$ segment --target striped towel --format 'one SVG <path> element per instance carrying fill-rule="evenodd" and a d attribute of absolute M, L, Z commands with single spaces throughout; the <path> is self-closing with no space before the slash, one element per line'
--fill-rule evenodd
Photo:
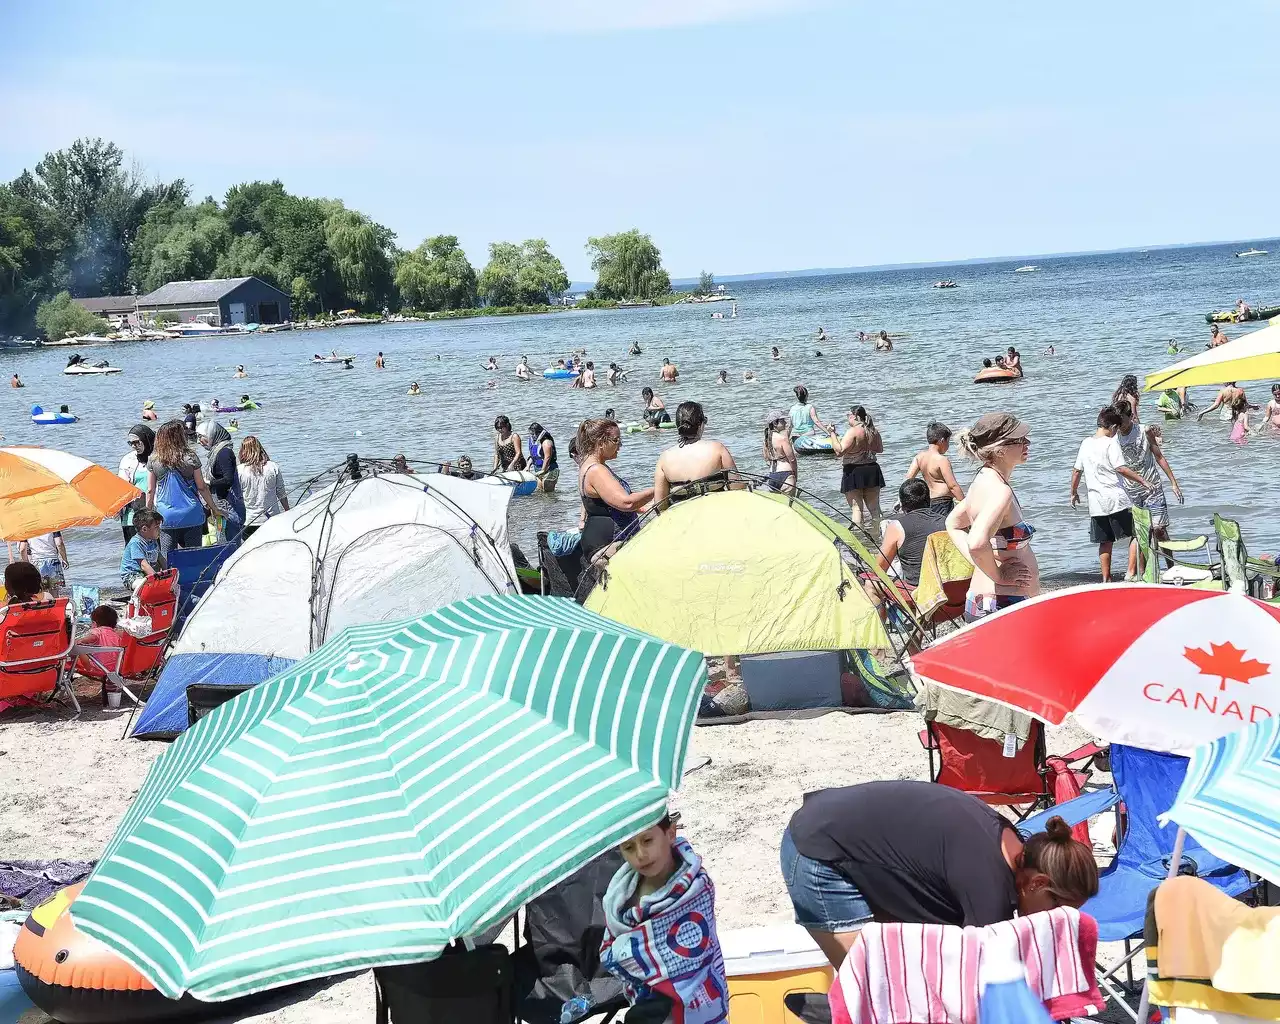
<path fill-rule="evenodd" d="M 833 1024 L 977 1024 L 979 1017 L 979 975 L 984 945 L 990 938 L 1011 932 L 1018 944 L 1028 986 L 1055 1020 L 1098 1013 L 1106 1000 L 1097 986 L 1094 963 L 1097 941 L 1097 922 L 1073 908 L 1061 908 L 981 928 L 910 924 L 873 924 L 866 926 L 838 972 L 829 999 Z"/>

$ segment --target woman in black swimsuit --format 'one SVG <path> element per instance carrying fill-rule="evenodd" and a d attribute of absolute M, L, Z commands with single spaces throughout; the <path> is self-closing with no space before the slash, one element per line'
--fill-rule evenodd
<path fill-rule="evenodd" d="M 616 475 L 607 463 L 617 457 L 622 443 L 619 425 L 615 421 L 607 419 L 588 419 L 580 425 L 576 439 L 579 464 L 579 486 L 583 504 L 584 520 L 580 544 L 584 558 L 591 562 L 600 554 L 608 558 L 616 540 L 623 538 L 638 520 L 638 512 L 652 500 L 654 491 L 650 488 L 633 493 L 628 484 Z"/>
<path fill-rule="evenodd" d="M 525 469 L 525 458 L 521 448 L 520 437 L 514 433 L 509 418 L 504 415 L 499 415 L 494 422 L 495 435 L 494 442 L 494 459 L 492 472 L 518 471 Z"/>

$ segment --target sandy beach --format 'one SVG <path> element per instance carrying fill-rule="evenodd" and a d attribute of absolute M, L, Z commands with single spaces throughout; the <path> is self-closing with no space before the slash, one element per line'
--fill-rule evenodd
<path fill-rule="evenodd" d="M 717 915 L 721 930 L 790 921 L 791 909 L 777 864 L 781 832 L 806 791 L 873 780 L 927 778 L 927 759 L 917 735 L 922 723 L 918 713 L 889 714 L 832 714 L 816 719 L 788 722 L 767 721 L 695 729 L 689 750 L 687 780 L 675 799 L 685 833 L 703 856 L 717 887 Z M 11 795 L 0 810 L 0 852 L 14 859 L 58 858 L 93 859 L 98 856 L 140 786 L 153 759 L 167 747 L 164 743 L 120 739 L 126 713 L 104 712 L 90 701 L 83 716 L 75 721 L 56 711 L 8 718 L 0 730 L 0 765 Z M 369 972 L 314 989 L 307 997 L 234 1019 L 292 1024 L 339 1024 L 371 1018 L 374 1002 Z M 1077 729 L 1066 727 L 1048 732 L 1049 751 L 1066 752 L 1089 739 Z M 44 1024 L 49 1019 L 36 1013 L 21 1024 Z"/>

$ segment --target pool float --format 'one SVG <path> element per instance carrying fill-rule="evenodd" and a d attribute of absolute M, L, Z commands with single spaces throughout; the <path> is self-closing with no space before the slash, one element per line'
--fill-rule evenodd
<path fill-rule="evenodd" d="M 220 405 L 211 407 L 210 411 L 214 413 L 234 413 L 248 411 L 252 411 L 260 408 L 259 404 L 255 402 L 249 402 L 251 403 L 230 406 Z"/>
<path fill-rule="evenodd" d="M 78 417 L 74 414 L 61 412 L 49 413 L 44 412 L 41 406 L 37 405 L 31 408 L 31 419 L 34 424 L 41 425 L 59 425 L 72 424 L 78 421 Z"/>
<path fill-rule="evenodd" d="M 975 377 L 973 383 L 977 384 L 988 383 L 1008 383 L 1022 378 L 1022 374 L 1017 371 L 995 366 L 983 368 Z"/>
<path fill-rule="evenodd" d="M 628 433 L 642 433 L 653 429 L 648 423 L 642 422 L 633 422 L 625 425 L 625 431 Z M 657 430 L 674 429 L 676 424 L 668 419 L 657 424 Z"/>
<path fill-rule="evenodd" d="M 566 368 L 545 369 L 541 375 L 546 379 L 554 380 L 569 379 L 575 378 L 579 376 L 579 372 Z"/>
<path fill-rule="evenodd" d="M 800 435 L 792 438 L 792 445 L 798 455 L 832 454 L 834 451 L 832 439 L 828 436 L 810 435 Z"/>
<path fill-rule="evenodd" d="M 537 477 L 533 472 L 526 470 L 520 471 L 507 471 L 475 478 L 480 482 L 496 486 L 508 486 L 512 488 L 514 496 L 525 496 L 533 493 L 537 486 Z"/>
<path fill-rule="evenodd" d="M 232 1009 L 232 1002 L 206 1003 L 187 995 L 178 1001 L 165 997 L 133 967 L 103 943 L 76 929 L 68 911 L 85 883 L 80 883 L 58 891 L 33 910 L 20 930 L 13 951 L 16 974 L 25 993 L 35 1006 L 63 1024 L 124 1024 L 226 1014 Z M 263 997 L 259 996 L 233 1001 L 237 1006 Z"/>
<path fill-rule="evenodd" d="M 313 356 L 312 362 L 316 364 L 337 364 L 356 360 L 356 355 L 331 355 L 319 357 Z"/>
<path fill-rule="evenodd" d="M 1233 323 L 1263 320 L 1268 320 L 1280 314 L 1280 306 L 1269 306 L 1255 309 L 1251 308 L 1246 316 L 1242 317 L 1234 310 L 1215 311 L 1205 314 L 1205 319 L 1208 324 L 1221 323 Z"/>

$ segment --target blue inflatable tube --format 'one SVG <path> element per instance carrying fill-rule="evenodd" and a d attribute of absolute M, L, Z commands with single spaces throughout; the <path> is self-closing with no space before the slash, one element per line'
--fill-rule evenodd
<path fill-rule="evenodd" d="M 34 405 L 31 410 L 31 421 L 37 425 L 59 425 L 72 424 L 78 422 L 78 417 L 69 413 L 45 413 L 40 405 Z"/>
<path fill-rule="evenodd" d="M 579 376 L 579 372 L 568 369 L 560 369 L 548 369 L 544 370 L 542 375 L 546 379 L 558 380 L 565 379 L 572 379 Z"/>

